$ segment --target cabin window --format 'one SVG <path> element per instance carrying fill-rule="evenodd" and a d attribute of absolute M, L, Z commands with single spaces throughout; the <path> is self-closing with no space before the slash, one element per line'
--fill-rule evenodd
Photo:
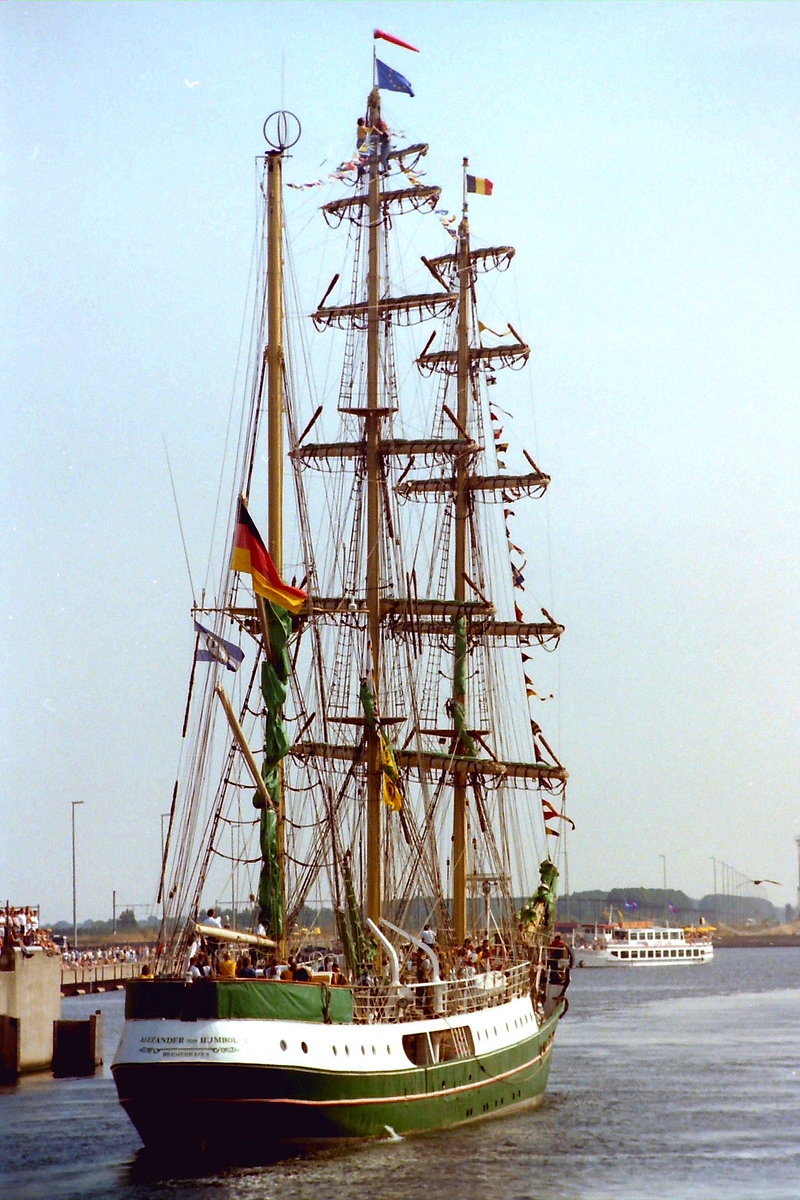
<path fill-rule="evenodd" d="M 455 1026 L 448 1029 L 443 1030 L 440 1035 L 434 1035 L 438 1042 L 437 1051 L 437 1061 L 442 1062 L 473 1056 L 475 1052 L 475 1048 L 471 1029 L 467 1026 Z"/>
<path fill-rule="evenodd" d="M 410 1062 L 416 1066 L 429 1066 L 437 1061 L 429 1035 L 425 1033 L 404 1035 L 402 1041 L 403 1049 Z"/>

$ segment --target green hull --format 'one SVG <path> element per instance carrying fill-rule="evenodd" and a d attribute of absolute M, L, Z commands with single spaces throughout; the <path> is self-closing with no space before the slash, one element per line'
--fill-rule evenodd
<path fill-rule="evenodd" d="M 268 1153 L 280 1144 L 414 1134 L 450 1127 L 540 1103 L 546 1087 L 555 1026 L 560 1008 L 536 1033 L 502 1049 L 429 1066 L 390 1071 L 337 1072 L 319 1069 L 218 1062 L 114 1063 L 113 1072 L 121 1102 L 148 1148 L 174 1151 L 175 1146 L 225 1150 L 244 1145 L 253 1153 Z"/>

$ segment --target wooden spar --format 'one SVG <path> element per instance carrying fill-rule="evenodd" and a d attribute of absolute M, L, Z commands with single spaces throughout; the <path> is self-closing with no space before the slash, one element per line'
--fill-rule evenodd
<path fill-rule="evenodd" d="M 261 935 L 251 934 L 199 923 L 195 923 L 195 930 L 198 935 L 208 938 L 213 938 L 219 941 L 251 946 L 257 946 L 268 949 L 276 947 L 276 941 Z"/>
<path fill-rule="evenodd" d="M 471 270 L 469 248 L 469 229 L 466 199 L 458 236 L 457 376 L 457 411 L 455 425 L 466 440 L 469 420 L 469 326 Z M 456 945 L 461 945 L 467 934 L 467 824 L 466 804 L 467 776 L 463 767 L 454 771 L 452 867 L 453 875 L 453 928 Z M 454 597 L 457 604 L 463 603 L 466 596 L 465 590 L 470 506 L 467 485 L 468 462 L 462 457 L 455 460 L 455 532 Z M 453 701 L 465 713 L 468 696 L 457 680 L 466 676 L 466 672 L 456 670 L 457 650 L 453 660 L 454 674 Z M 464 171 L 469 161 L 464 159 Z"/>
<path fill-rule="evenodd" d="M 374 143 L 369 168 L 368 206 L 367 363 L 367 411 L 365 418 L 367 497 L 367 554 L 365 595 L 367 608 L 373 675 L 372 680 L 376 709 L 380 710 L 381 679 L 380 670 L 381 643 L 380 600 L 381 564 L 380 511 L 381 499 L 379 446 L 381 433 L 380 396 L 380 239 L 381 230 L 380 197 L 381 185 L 378 146 Z M 366 917 L 378 925 L 382 917 L 383 870 L 382 853 L 382 770 L 379 731 L 367 726 L 367 828 Z M 368 124 L 373 128 L 380 119 L 380 94 L 374 87 L 368 99 Z"/>
<path fill-rule="evenodd" d="M 268 807 L 273 807 L 273 801 L 266 788 L 257 763 L 248 744 L 243 730 L 229 698 L 221 684 L 215 684 L 215 691 L 225 712 L 231 730 L 245 761 L 260 797 Z"/>
<path fill-rule="evenodd" d="M 268 508 L 268 549 L 279 577 L 283 579 L 284 413 L 284 361 L 283 332 L 284 328 L 282 151 L 278 150 L 267 154 L 267 295 L 268 301 L 267 324 L 267 427 L 268 431 L 267 480 Z M 282 865 L 279 875 L 281 911 L 285 913 L 286 885 L 283 868 L 285 845 L 285 810 L 282 763 L 277 765 L 278 793 L 276 838 L 278 862 Z M 274 653 L 268 633 L 264 600 L 257 596 L 265 653 L 269 659 Z M 281 936 L 280 954 L 285 955 L 285 936 Z"/>

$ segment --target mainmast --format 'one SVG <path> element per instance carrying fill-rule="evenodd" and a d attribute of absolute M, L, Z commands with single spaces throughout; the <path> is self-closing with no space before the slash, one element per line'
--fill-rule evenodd
<path fill-rule="evenodd" d="M 457 325 L 457 418 L 461 438 L 468 438 L 470 366 L 470 332 L 469 327 L 471 275 L 468 212 L 465 196 L 458 233 L 457 254 L 458 294 Z M 452 852 L 453 858 L 453 926 L 456 945 L 462 944 L 467 932 L 466 896 L 467 886 L 467 855 L 466 770 L 462 765 L 454 775 Z M 456 459 L 455 485 L 454 598 L 457 606 L 463 606 L 466 596 L 468 525 L 470 514 L 470 498 L 467 486 L 467 455 L 461 455 Z M 453 701 L 457 711 L 466 712 L 466 671 L 459 655 L 466 654 L 466 648 L 457 632 L 455 639 Z M 465 754 L 463 740 L 459 737 L 459 755 Z M 465 170 L 469 161 L 465 158 L 463 162 Z"/>
<path fill-rule="evenodd" d="M 367 495 L 367 526 L 366 601 L 372 671 L 372 681 L 376 710 L 380 711 L 381 680 L 380 675 L 381 628 L 380 599 L 381 572 L 380 551 L 380 445 L 381 419 L 379 386 L 380 338 L 379 302 L 380 294 L 380 166 L 378 153 L 374 152 L 369 161 L 368 220 L 367 347 L 367 409 L 365 416 Z M 382 818 L 382 769 L 380 735 L 374 724 L 367 724 L 367 859 L 366 916 L 377 924 L 382 914 L 383 867 L 381 850 Z M 372 130 L 380 120 L 380 94 L 375 86 L 368 97 L 367 124 Z"/>

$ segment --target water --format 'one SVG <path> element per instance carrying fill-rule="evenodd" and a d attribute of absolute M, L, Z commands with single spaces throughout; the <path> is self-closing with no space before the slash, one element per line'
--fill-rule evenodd
<path fill-rule="evenodd" d="M 119 1106 L 108 1068 L 122 1019 L 122 995 L 83 997 L 63 1002 L 64 1017 L 84 1016 L 100 1007 L 106 1015 L 106 1067 L 93 1079 L 56 1081 L 47 1076 L 25 1079 L 16 1089 L 0 1089 L 0 1200 L 268 1200 L 390 1200 L 429 1200 L 432 1190 L 462 1200 L 792 1200 L 800 1198 L 800 1044 L 800 950 L 794 949 L 720 950 L 712 964 L 704 967 L 574 971 L 570 1011 L 559 1029 L 548 1096 L 538 1112 L 506 1117 L 440 1134 L 323 1151 L 256 1167 L 216 1170 L 201 1162 L 177 1171 L 142 1154 L 138 1137 Z"/>

